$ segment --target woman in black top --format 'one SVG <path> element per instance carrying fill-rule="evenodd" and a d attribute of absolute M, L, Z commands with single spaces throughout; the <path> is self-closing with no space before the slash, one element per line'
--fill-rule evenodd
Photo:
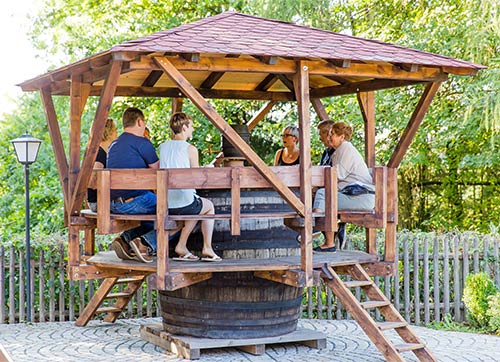
<path fill-rule="evenodd" d="M 298 165 L 300 162 L 299 156 L 300 156 L 298 145 L 299 135 L 299 131 L 298 127 L 292 126 L 288 126 L 283 130 L 282 137 L 284 147 L 280 149 L 276 152 L 274 162 L 274 166 L 287 166 Z"/>
<path fill-rule="evenodd" d="M 112 141 L 117 138 L 117 129 L 114 121 L 111 118 L 107 119 L 103 136 L 94 165 L 94 169 L 106 168 L 107 151 Z M 97 190 L 88 188 L 87 193 L 87 200 L 88 206 L 92 211 L 97 212 Z"/>

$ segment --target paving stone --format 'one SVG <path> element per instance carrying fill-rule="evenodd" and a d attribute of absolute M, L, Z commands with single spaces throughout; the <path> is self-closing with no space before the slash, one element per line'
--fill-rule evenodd
<path fill-rule="evenodd" d="M 119 360 L 120 362 L 179 361 L 184 360 L 140 338 L 139 325 L 161 321 L 158 317 L 152 319 L 120 319 L 115 323 L 108 323 L 100 321 L 91 321 L 87 327 L 76 327 L 73 322 L 61 322 L 26 324 L 0 324 L 0 343 L 15 362 L 33 361 L 68 362 Z M 264 355 L 254 356 L 233 348 L 202 350 L 200 362 L 261 362 L 276 361 L 285 362 L 368 361 L 384 361 L 383 357 L 357 324 L 351 320 L 310 320 L 304 319 L 299 321 L 300 326 L 325 333 L 328 337 L 326 349 L 319 350 L 295 343 L 268 345 Z M 496 362 L 500 361 L 500 337 L 467 333 L 440 331 L 412 326 L 417 335 L 424 340 L 439 361 Z M 403 354 L 408 361 L 418 361 L 412 352 Z"/>

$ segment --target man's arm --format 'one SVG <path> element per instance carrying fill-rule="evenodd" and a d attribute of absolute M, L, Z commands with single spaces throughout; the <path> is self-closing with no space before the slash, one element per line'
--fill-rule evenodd
<path fill-rule="evenodd" d="M 159 160 L 154 163 L 150 164 L 148 164 L 149 169 L 150 168 L 155 169 L 159 169 L 160 162 Z"/>
<path fill-rule="evenodd" d="M 196 147 L 192 145 L 189 145 L 188 150 L 189 159 L 190 163 L 190 167 L 199 167 L 199 160 L 198 151 Z"/>

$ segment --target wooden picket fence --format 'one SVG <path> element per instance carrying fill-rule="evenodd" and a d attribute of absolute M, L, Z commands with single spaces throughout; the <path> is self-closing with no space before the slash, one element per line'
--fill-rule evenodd
<path fill-rule="evenodd" d="M 408 322 L 415 324 L 426 324 L 432 321 L 441 321 L 447 313 L 457 321 L 465 321 L 465 312 L 462 298 L 465 279 L 468 273 L 487 272 L 500 289 L 499 256 L 499 236 L 490 234 L 482 235 L 474 233 L 451 233 L 445 234 L 404 232 L 398 235 L 398 257 L 399 271 L 394 277 L 375 277 L 375 281 Z M 53 249 L 45 247 L 33 248 L 31 266 L 31 313 L 33 321 L 74 321 L 90 299 L 99 285 L 99 280 L 75 281 L 67 280 L 65 270 L 65 256 L 64 243 L 60 243 Z M 0 323 L 17 323 L 26 319 L 25 265 L 23 249 L 0 246 Z M 309 288 L 304 291 L 303 317 L 323 319 L 347 319 L 351 317 L 327 287 L 322 286 Z M 125 310 L 122 317 L 127 318 L 160 316 L 159 307 L 156 301 L 156 292 L 152 279 L 148 279 Z M 347 248 L 362 249 L 361 236 L 353 235 L 348 241 Z M 357 298 L 362 298 L 362 292 L 359 288 L 356 292 Z"/>

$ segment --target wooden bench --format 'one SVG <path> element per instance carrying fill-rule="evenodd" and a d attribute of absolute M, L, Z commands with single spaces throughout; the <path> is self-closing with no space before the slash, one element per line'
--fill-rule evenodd
<path fill-rule="evenodd" d="M 268 189 L 272 186 L 252 167 L 231 167 L 229 168 L 200 168 L 155 170 L 147 169 L 103 169 L 94 171 L 96 181 L 88 186 L 97 189 L 98 199 L 98 209 L 97 213 L 87 210 L 82 210 L 81 215 L 86 218 L 94 220 L 99 234 L 117 233 L 138 226 L 141 221 L 153 221 L 158 224 L 160 213 L 131 215 L 127 214 L 111 214 L 110 209 L 110 189 L 148 190 L 165 192 L 169 189 L 181 189 L 185 188 L 206 189 L 231 189 L 231 213 L 208 215 L 170 215 L 166 214 L 161 224 L 164 230 L 172 230 L 178 228 L 177 221 L 210 219 L 231 220 L 231 235 L 240 235 L 240 219 L 249 218 L 295 218 L 299 215 L 295 211 L 251 213 L 240 213 L 240 190 L 245 188 L 256 189 Z M 312 186 L 317 187 L 325 187 L 329 189 L 336 189 L 336 178 L 334 174 L 334 169 L 328 167 L 312 166 Z M 270 167 L 288 187 L 296 188 L 300 186 L 299 167 Z M 327 192 L 328 204 L 335 204 L 330 208 L 331 212 L 315 215 L 324 219 L 325 228 L 332 231 L 336 224 L 336 200 Z"/>

